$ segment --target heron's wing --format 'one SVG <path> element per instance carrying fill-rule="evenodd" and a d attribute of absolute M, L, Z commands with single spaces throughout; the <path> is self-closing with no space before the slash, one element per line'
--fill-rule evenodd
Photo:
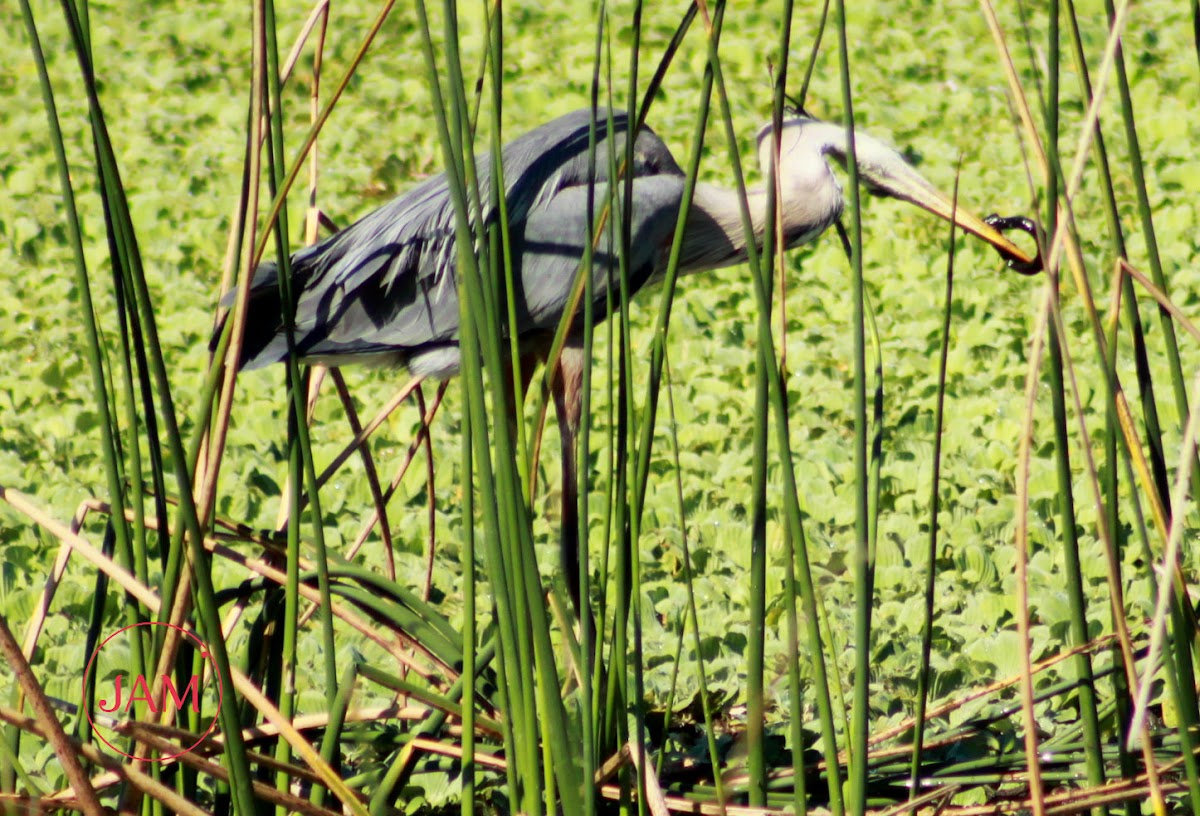
<path fill-rule="evenodd" d="M 297 293 L 295 335 L 298 352 L 303 356 L 360 355 L 404 350 L 454 340 L 458 329 L 454 211 L 446 175 L 438 175 L 383 206 L 331 238 L 296 253 L 292 259 L 293 291 Z M 510 229 L 519 233 L 532 212 L 547 210 L 561 191 L 586 184 L 589 112 L 585 110 L 563 116 L 509 143 L 502 152 Z M 251 369 L 285 358 L 287 345 L 277 316 L 280 311 L 275 266 L 265 264 L 253 280 L 244 365 Z M 635 140 L 634 174 L 683 175 L 664 144 L 646 129 Z M 608 179 L 604 120 L 598 123 L 597 181 Z M 492 163 L 488 154 L 475 159 L 481 191 L 491 185 Z M 614 118 L 618 155 L 624 152 L 625 115 Z M 490 223 L 495 214 L 485 207 L 483 219 Z"/>
<path fill-rule="evenodd" d="M 568 306 L 588 237 L 587 199 L 589 185 L 576 185 L 560 191 L 544 206 L 533 211 L 514 240 L 514 256 L 521 257 L 519 279 L 523 291 L 517 294 L 518 318 L 525 330 L 550 330 L 556 328 Z M 633 180 L 630 247 L 626 260 L 630 291 L 636 293 L 664 267 L 676 225 L 685 179 L 670 173 L 639 178 Z M 609 289 L 615 294 L 620 275 L 615 224 L 619 223 L 611 213 L 604 219 L 593 256 L 592 276 L 594 317 L 599 321 L 605 319 Z M 607 185 L 599 184 L 594 187 L 593 212 L 598 215 L 609 203 Z M 575 315 L 575 323 L 583 321 L 581 312 Z"/>
<path fill-rule="evenodd" d="M 446 178 L 440 175 L 425 182 L 324 241 L 296 252 L 290 261 L 296 309 L 294 327 L 297 350 L 303 357 L 319 346 L 347 346 L 346 353 L 354 353 L 353 344 L 385 322 L 401 319 L 412 333 L 443 331 L 449 314 L 437 296 L 438 271 L 453 267 L 454 239 Z M 277 266 L 263 263 L 252 282 L 243 367 L 256 368 L 285 358 L 287 342 L 282 332 Z M 450 257 L 449 267 L 442 261 Z"/>

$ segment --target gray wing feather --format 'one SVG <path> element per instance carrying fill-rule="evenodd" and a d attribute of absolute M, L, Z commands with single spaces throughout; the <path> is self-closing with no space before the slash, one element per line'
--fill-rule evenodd
<path fill-rule="evenodd" d="M 404 360 L 410 350 L 455 341 L 458 330 L 455 215 L 445 174 L 426 181 L 319 244 L 297 251 L 291 261 L 297 303 L 295 321 L 297 349 L 302 356 L 329 357 L 390 352 Z M 556 323 L 554 308 L 561 308 L 559 290 L 570 285 L 586 233 L 580 192 L 563 197 L 562 191 L 587 188 L 588 109 L 555 119 L 508 144 L 502 151 L 510 231 L 513 235 L 560 241 L 559 250 L 544 257 L 534 253 L 523 259 L 521 278 L 532 324 L 522 324 L 522 330 Z M 243 367 L 254 368 L 284 359 L 287 351 L 279 316 L 275 265 L 264 263 L 252 283 L 250 318 Z M 650 130 L 642 130 L 635 141 L 635 176 L 682 177 L 682 172 L 664 144 Z M 604 115 L 598 116 L 597 183 L 607 180 Z M 492 173 L 490 153 L 475 158 L 481 191 L 490 188 Z M 623 151 L 627 122 L 623 112 L 614 118 L 618 155 Z M 495 217 L 488 208 L 482 215 L 488 223 Z M 514 258 L 521 262 L 523 252 L 514 247 Z M 596 202 L 605 200 L 597 186 Z"/>
<path fill-rule="evenodd" d="M 549 204 L 530 213 L 519 241 L 524 313 L 517 316 L 528 329 L 550 330 L 556 328 L 567 305 L 587 239 L 588 229 L 586 213 L 587 184 L 580 184 L 559 192 Z M 665 263 L 670 239 L 673 235 L 683 191 L 683 176 L 657 175 L 634 179 L 630 251 L 627 261 L 632 291 L 638 291 Z M 600 320 L 605 317 L 608 289 L 616 291 L 620 274 L 613 230 L 605 227 L 594 252 L 592 271 L 595 317 Z M 597 184 L 594 193 L 597 213 L 608 198 L 607 185 Z"/>

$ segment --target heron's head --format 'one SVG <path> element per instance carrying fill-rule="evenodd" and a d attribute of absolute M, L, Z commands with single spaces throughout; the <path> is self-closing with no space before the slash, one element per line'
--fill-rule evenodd
<path fill-rule="evenodd" d="M 885 143 L 857 129 L 855 133 L 855 152 L 860 180 L 872 193 L 907 201 L 957 225 L 991 244 L 1012 264 L 1028 267 L 1034 265 L 1036 260 L 997 230 L 968 211 L 954 205 L 953 201 L 918 173 L 899 152 Z M 789 175 L 791 166 L 802 167 L 815 160 L 824 161 L 824 156 L 831 156 L 845 167 L 849 151 L 846 129 L 841 125 L 801 116 L 785 120 L 780 133 L 780 166 L 782 174 Z M 774 145 L 772 125 L 768 123 L 758 133 L 760 161 L 766 172 L 773 165 Z"/>

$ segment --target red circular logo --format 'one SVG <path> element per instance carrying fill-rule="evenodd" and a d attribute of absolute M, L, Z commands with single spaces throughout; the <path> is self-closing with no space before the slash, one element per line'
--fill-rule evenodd
<path fill-rule="evenodd" d="M 220 679 L 210 651 L 198 637 L 183 628 L 166 623 L 146 622 L 124 627 L 105 638 L 92 655 L 85 670 L 82 701 L 94 734 L 112 750 L 131 759 L 146 761 L 166 761 L 192 751 L 216 726 L 223 695 Z M 192 744 L 173 754 L 155 757 L 135 756 L 117 747 L 119 724 L 129 721 L 155 723 L 176 718 L 164 715 L 169 709 L 181 716 L 189 707 L 194 714 L 209 709 L 213 712 L 207 726 Z M 192 644 L 209 671 L 194 674 L 180 685 L 170 673 L 155 678 L 130 673 L 133 639 L 155 632 L 145 627 L 164 627 L 176 630 Z M 94 716 L 92 707 L 86 705 L 87 691 L 94 671 L 96 679 L 95 706 L 98 710 Z"/>

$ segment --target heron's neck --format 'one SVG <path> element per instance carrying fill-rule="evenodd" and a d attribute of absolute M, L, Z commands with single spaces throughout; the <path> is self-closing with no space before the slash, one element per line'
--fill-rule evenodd
<path fill-rule="evenodd" d="M 738 192 L 699 182 L 696 187 L 686 232 L 681 271 L 690 272 L 734 265 L 748 260 L 747 239 Z M 803 174 L 791 173 L 785 164 L 783 177 L 791 181 L 785 185 L 780 203 L 783 220 L 784 245 L 790 247 L 811 241 L 835 221 L 841 212 L 842 200 L 840 189 L 823 157 L 817 157 L 820 167 L 808 168 Z M 767 191 L 762 185 L 747 190 L 747 202 L 753 228 L 754 245 L 761 250 L 767 222 Z"/>
<path fill-rule="evenodd" d="M 737 193 L 711 184 L 697 183 L 686 227 L 681 272 L 688 273 L 734 265 L 747 260 L 747 237 Z M 747 198 L 756 246 L 761 247 L 766 217 L 766 193 L 763 188 L 747 189 Z"/>

